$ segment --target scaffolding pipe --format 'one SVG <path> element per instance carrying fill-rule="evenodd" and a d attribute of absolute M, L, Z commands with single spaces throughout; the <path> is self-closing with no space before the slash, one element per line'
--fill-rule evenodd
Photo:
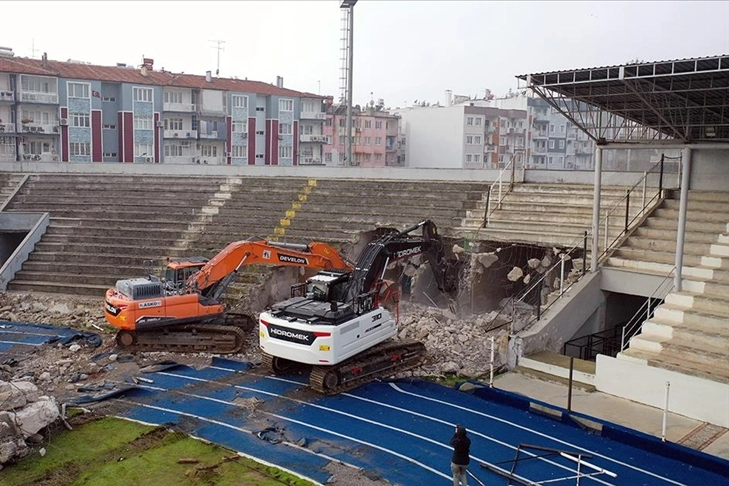
<path fill-rule="evenodd" d="M 354 24 L 353 17 L 354 3 L 348 7 L 348 48 L 347 89 L 347 115 L 346 117 L 347 165 L 351 166 L 354 165 L 352 157 L 352 151 L 353 139 L 352 132 L 353 128 L 352 124 L 353 108 L 353 28 Z"/>

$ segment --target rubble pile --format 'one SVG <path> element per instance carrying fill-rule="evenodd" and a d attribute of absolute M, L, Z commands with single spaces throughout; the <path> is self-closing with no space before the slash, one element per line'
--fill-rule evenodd
<path fill-rule="evenodd" d="M 43 443 L 44 439 L 41 431 L 60 417 L 59 409 L 54 397 L 43 395 L 35 385 L 28 381 L 16 381 L 10 382 L 0 381 L 0 469 L 7 463 L 26 456 L 31 451 L 30 446 Z"/>

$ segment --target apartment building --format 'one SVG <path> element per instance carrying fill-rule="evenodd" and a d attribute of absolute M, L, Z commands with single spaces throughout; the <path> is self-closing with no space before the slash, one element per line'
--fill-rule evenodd
<path fill-rule="evenodd" d="M 62 62 L 48 60 L 45 54 L 42 59 L 17 58 L 7 49 L 0 52 L 0 162 L 22 161 L 101 162 L 233 165 L 296 165 L 313 163 L 323 157 L 325 112 L 324 97 L 284 88 L 282 77 L 274 84 L 230 78 L 173 73 L 154 69 L 153 59 L 145 59 L 141 67 L 92 65 L 76 61 Z"/>
<path fill-rule="evenodd" d="M 461 168 L 474 169 L 503 167 L 513 160 L 521 165 L 525 156 L 525 143 L 528 125 L 526 110 L 494 108 L 489 100 L 469 100 L 456 104 L 452 104 L 453 98 L 448 95 L 445 106 L 413 107 L 395 111 L 401 116 L 404 127 L 402 145 L 405 155 L 405 163 L 408 167 L 441 168 Z"/>
<path fill-rule="evenodd" d="M 357 106 L 353 109 L 352 122 L 352 131 L 353 143 L 352 150 L 353 166 L 370 167 L 401 166 L 405 165 L 400 148 L 400 117 L 391 114 L 379 106 L 368 106 L 363 109 Z M 324 164 L 335 166 L 351 165 L 345 163 L 346 153 L 346 106 L 340 105 L 332 105 L 328 108 L 324 130 L 328 144 L 324 146 Z"/>

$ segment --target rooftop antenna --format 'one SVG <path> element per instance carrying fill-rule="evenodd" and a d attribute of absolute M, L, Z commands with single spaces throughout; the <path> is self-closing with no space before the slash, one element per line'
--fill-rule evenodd
<path fill-rule="evenodd" d="M 219 75 L 220 55 L 220 51 L 225 49 L 222 45 L 226 42 L 223 40 L 210 40 L 208 41 L 216 44 L 217 45 L 211 47 L 217 49 L 217 58 L 216 73 L 216 77 L 220 76 Z"/>
<path fill-rule="evenodd" d="M 32 38 L 32 42 L 31 55 L 32 58 L 35 58 L 36 57 L 35 53 L 36 55 L 37 50 L 35 49 L 34 38 Z"/>

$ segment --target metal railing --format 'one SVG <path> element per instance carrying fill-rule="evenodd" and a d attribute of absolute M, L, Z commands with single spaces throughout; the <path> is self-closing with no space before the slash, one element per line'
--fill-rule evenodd
<path fill-rule="evenodd" d="M 640 332 L 644 323 L 648 320 L 653 317 L 654 311 L 657 306 L 664 301 L 665 297 L 674 289 L 674 274 L 676 269 L 675 265 L 635 314 L 622 329 L 620 345 L 620 351 L 624 351 L 632 337 Z"/>
<path fill-rule="evenodd" d="M 495 181 L 487 188 L 486 209 L 484 215 L 484 219 L 481 228 L 489 225 L 491 215 L 495 210 L 500 208 L 503 200 L 513 187 L 515 179 L 515 160 L 517 153 L 514 153 L 507 164 L 503 167 Z M 503 190 L 504 180 L 504 174 L 509 169 L 510 177 L 507 190 Z M 498 201 L 492 209 L 492 201 L 493 203 L 492 193 L 498 184 Z"/>
<path fill-rule="evenodd" d="M 648 207 L 662 198 L 664 178 L 664 169 L 665 157 L 662 153 L 660 160 L 647 171 L 645 171 L 643 177 L 633 185 L 619 201 L 610 209 L 605 214 L 600 222 L 602 227 L 604 227 L 604 249 L 599 255 L 598 260 L 602 260 L 616 245 L 633 227 L 635 223 L 646 215 Z M 624 219 L 624 224 L 619 234 L 610 241 L 610 218 L 618 216 Z M 630 214 L 631 208 L 631 193 L 635 201 L 635 192 L 639 186 L 642 192 L 640 193 L 641 206 L 638 212 L 631 218 Z M 648 193 L 648 176 L 658 171 L 658 185 L 654 194 L 647 201 Z"/>
<path fill-rule="evenodd" d="M 624 328 L 623 326 L 616 326 L 616 327 L 573 339 L 564 343 L 562 354 L 566 356 L 570 356 L 587 361 L 594 361 L 598 354 L 608 355 L 614 357 L 620 350 L 620 338 Z"/>

